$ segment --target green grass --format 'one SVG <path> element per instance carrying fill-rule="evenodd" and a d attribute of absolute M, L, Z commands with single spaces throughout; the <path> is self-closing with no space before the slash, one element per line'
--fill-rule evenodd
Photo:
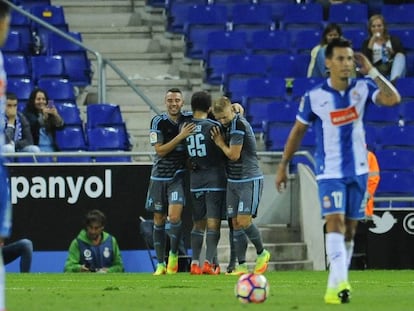
<path fill-rule="evenodd" d="M 270 284 L 270 296 L 265 303 L 256 305 L 246 305 L 239 303 L 232 292 L 237 279 L 235 276 L 192 276 L 186 273 L 156 277 L 146 273 L 136 274 L 7 274 L 6 295 L 8 311 L 28 310 L 33 311 L 72 311 L 76 310 L 89 311 L 121 311 L 152 310 L 156 311 L 169 310 L 173 311 L 186 310 L 212 310 L 216 311 L 229 310 L 307 310 L 311 311 L 328 310 L 354 310 L 369 311 L 412 310 L 414 306 L 413 300 L 414 288 L 414 271 L 351 271 L 350 278 L 353 289 L 353 296 L 350 304 L 342 305 L 324 305 L 323 298 L 328 272 L 301 271 L 271 272 L 266 274 Z"/>

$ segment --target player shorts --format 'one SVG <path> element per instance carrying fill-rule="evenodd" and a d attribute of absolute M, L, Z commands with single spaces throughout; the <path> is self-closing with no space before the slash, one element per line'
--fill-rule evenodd
<path fill-rule="evenodd" d="M 364 174 L 358 176 L 335 179 L 324 179 L 318 180 L 319 197 L 321 204 L 321 211 L 322 217 L 332 214 L 344 214 L 347 218 L 357 220 L 365 218 L 366 195 L 367 181 L 368 174 Z"/>
<path fill-rule="evenodd" d="M 253 180 L 239 182 L 229 181 L 227 182 L 226 203 L 227 217 L 233 218 L 240 214 L 241 215 L 251 215 L 256 218 L 257 214 L 261 196 L 263 191 L 263 179 L 255 179 Z"/>
<path fill-rule="evenodd" d="M 226 219 L 225 201 L 226 197 L 226 191 L 201 191 L 197 192 L 191 192 L 192 202 L 192 217 L 194 221 L 202 220 L 207 218 L 220 219 Z"/>
<path fill-rule="evenodd" d="M 165 214 L 169 213 L 168 212 L 168 205 L 178 204 L 184 206 L 185 202 L 184 181 L 184 174 L 177 174 L 174 179 L 165 181 L 163 180 L 150 180 L 147 194 L 146 207 L 146 211 Z"/>

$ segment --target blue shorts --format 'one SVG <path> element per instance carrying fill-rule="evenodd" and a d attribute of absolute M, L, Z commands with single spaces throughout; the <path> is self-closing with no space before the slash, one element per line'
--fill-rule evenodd
<path fill-rule="evenodd" d="M 238 215 L 251 215 L 254 219 L 257 215 L 258 209 L 261 197 L 263 190 L 263 179 L 248 180 L 250 181 L 238 182 L 228 181 L 227 185 L 226 202 L 227 216 L 230 218 L 234 218 Z"/>
<path fill-rule="evenodd" d="M 146 211 L 158 213 L 167 214 L 169 205 L 185 205 L 184 177 L 183 174 L 177 174 L 174 179 L 165 181 L 159 180 L 150 180 L 147 194 L 146 205 Z"/>
<path fill-rule="evenodd" d="M 322 217 L 332 214 L 344 214 L 346 218 L 357 220 L 365 218 L 366 195 L 367 183 L 367 174 L 357 176 L 335 179 L 326 179 L 318 180 L 319 195 L 321 206 L 321 211 Z"/>

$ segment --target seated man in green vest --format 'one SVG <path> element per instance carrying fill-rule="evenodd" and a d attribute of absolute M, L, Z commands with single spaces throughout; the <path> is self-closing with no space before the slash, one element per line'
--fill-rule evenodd
<path fill-rule="evenodd" d="M 104 231 L 104 227 L 106 222 L 106 217 L 100 210 L 91 210 L 86 214 L 85 223 L 85 229 L 82 229 L 76 238 L 72 242 L 69 249 L 69 253 L 64 268 L 64 272 L 96 272 L 100 273 L 117 272 L 123 272 L 124 270 L 123 264 L 118 244 L 115 237 Z"/>

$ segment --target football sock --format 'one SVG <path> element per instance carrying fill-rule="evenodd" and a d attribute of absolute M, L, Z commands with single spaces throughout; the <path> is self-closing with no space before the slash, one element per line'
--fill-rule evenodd
<path fill-rule="evenodd" d="M 230 252 L 230 257 L 229 264 L 231 264 L 235 265 L 236 261 L 236 253 L 233 238 L 233 227 L 231 221 L 229 221 L 229 234 Z"/>
<path fill-rule="evenodd" d="M 353 254 L 354 246 L 354 242 L 352 239 L 351 241 L 347 241 L 346 240 L 345 245 L 347 256 L 347 267 L 349 268 L 351 264 Z"/>
<path fill-rule="evenodd" d="M 258 255 L 259 254 L 263 251 L 263 244 L 261 236 L 259 231 L 256 225 L 252 223 L 251 223 L 249 227 L 245 228 L 244 231 L 247 236 L 251 242 L 252 242 L 256 249 Z"/>
<path fill-rule="evenodd" d="M 170 238 L 170 251 L 174 254 L 178 254 L 178 248 L 179 242 L 181 238 L 182 228 L 182 222 L 180 219 L 180 221 L 176 223 L 172 223 L 170 222 L 167 230 Z"/>
<path fill-rule="evenodd" d="M 199 261 L 204 238 L 204 232 L 196 230 L 192 230 L 191 233 L 191 241 L 192 255 L 192 259 L 195 260 Z"/>
<path fill-rule="evenodd" d="M 248 241 L 245 233 L 244 230 L 240 229 L 238 230 L 234 229 L 233 232 L 233 241 L 235 249 L 236 256 L 237 256 L 239 264 L 242 264 L 246 262 L 246 254 Z"/>
<path fill-rule="evenodd" d="M 154 224 L 153 238 L 154 244 L 154 248 L 156 253 L 157 259 L 159 263 L 164 263 L 165 261 L 165 244 L 166 242 L 165 225 L 156 225 Z"/>
<path fill-rule="evenodd" d="M 328 288 L 335 288 L 342 282 L 348 282 L 347 271 L 348 271 L 347 264 L 347 256 L 345 246 L 344 235 L 339 233 L 334 232 L 326 233 L 326 251 L 330 265 L 329 266 Z"/>
<path fill-rule="evenodd" d="M 207 259 L 210 263 L 214 263 L 214 258 L 217 253 L 217 245 L 220 237 L 220 233 L 218 231 L 212 230 L 207 230 L 206 240 L 206 244 L 207 248 L 206 249 L 206 261 Z"/>

